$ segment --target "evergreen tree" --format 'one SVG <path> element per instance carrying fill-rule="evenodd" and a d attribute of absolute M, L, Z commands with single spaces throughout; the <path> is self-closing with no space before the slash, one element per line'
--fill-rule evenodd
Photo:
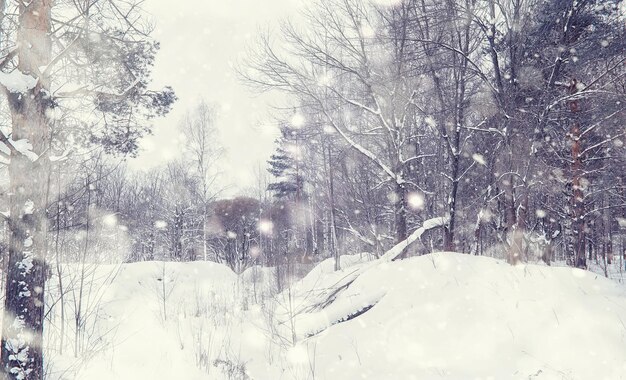
<path fill-rule="evenodd" d="M 273 192 L 277 198 L 289 198 L 296 201 L 302 200 L 304 179 L 302 171 L 302 144 L 298 129 L 290 127 L 286 125 L 282 125 L 280 129 L 281 137 L 275 142 L 278 146 L 275 153 L 270 157 L 268 170 L 277 180 L 268 185 L 268 190 Z"/>

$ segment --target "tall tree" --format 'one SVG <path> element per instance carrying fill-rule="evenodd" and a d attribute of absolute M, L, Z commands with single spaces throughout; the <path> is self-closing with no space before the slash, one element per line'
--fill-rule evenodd
<path fill-rule="evenodd" d="M 51 0 L 34 0 L 29 2 L 0 3 L 0 21 L 4 32 L 3 49 L 6 53 L 0 64 L 0 84 L 5 93 L 11 116 L 11 131 L 0 131 L 0 145 L 8 151 L 10 230 L 1 362 L 2 371 L 7 379 L 38 380 L 43 378 L 42 342 L 47 241 L 47 206 L 50 190 L 50 165 L 62 152 L 94 143 L 102 144 L 107 151 L 133 155 L 137 147 L 137 141 L 148 129 L 146 120 L 167 112 L 175 98 L 171 89 L 153 91 L 148 88 L 150 70 L 158 45 L 148 38 L 149 31 L 140 22 L 141 9 L 134 2 L 96 1 L 55 2 Z M 58 120 L 56 116 L 66 111 L 75 114 L 73 118 Z M 78 88 L 64 89 L 69 82 L 79 82 Z"/>
<path fill-rule="evenodd" d="M 50 93 L 50 78 L 39 68 L 49 66 L 51 58 L 51 16 L 52 0 L 35 0 L 27 4 L 20 1 L 18 8 L 19 18 L 16 44 L 18 64 L 15 70 L 9 75 L 3 75 L 1 83 L 6 90 L 11 112 L 12 122 L 11 142 L 6 136 L 2 137 L 3 143 L 11 149 L 11 158 L 9 166 L 10 190 L 10 230 L 6 288 L 0 363 L 7 379 L 43 379 L 43 323 L 44 309 L 46 233 L 47 229 L 46 217 L 48 174 L 46 152 L 49 147 L 50 134 L 48 112 L 52 104 Z"/>
<path fill-rule="evenodd" d="M 220 172 L 216 164 L 223 151 L 217 137 L 217 131 L 215 125 L 216 112 L 206 102 L 201 101 L 196 108 L 185 117 L 181 124 L 182 131 L 186 139 L 184 151 L 186 160 L 190 161 L 194 174 L 197 179 L 197 193 L 201 207 L 200 214 L 202 221 L 202 245 L 203 259 L 208 260 L 207 234 L 209 211 L 209 205 L 217 196 L 221 190 L 217 182 Z"/>
<path fill-rule="evenodd" d="M 262 89 L 279 89 L 294 95 L 313 112 L 323 116 L 323 124 L 334 130 L 339 138 L 376 167 L 393 186 L 391 199 L 395 208 L 395 237 L 398 242 L 407 237 L 407 195 L 415 184 L 409 181 L 406 174 L 409 163 L 418 159 L 408 148 L 413 124 L 412 115 L 416 107 L 417 87 L 420 81 L 414 76 L 406 75 L 407 50 L 402 48 L 405 43 L 406 34 L 390 33 L 380 15 L 372 4 L 358 0 L 322 0 L 314 3 L 304 13 L 307 32 L 287 22 L 281 29 L 282 38 L 289 47 L 288 53 L 278 52 L 267 36 L 262 39 L 260 52 L 248 61 L 248 69 L 242 73 L 248 82 Z"/>

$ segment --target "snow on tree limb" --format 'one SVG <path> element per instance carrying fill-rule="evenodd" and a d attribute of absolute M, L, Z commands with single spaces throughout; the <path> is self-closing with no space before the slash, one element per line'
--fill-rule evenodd
<path fill-rule="evenodd" d="M 446 217 L 438 217 L 426 220 L 421 227 L 414 231 L 408 238 L 401 242 L 397 244 L 392 248 L 385 253 L 379 260 L 386 262 L 392 261 L 398 257 L 410 246 L 416 241 L 420 239 L 423 234 L 427 231 L 432 229 L 445 226 L 449 221 L 449 217 L 445 216 Z"/>
<path fill-rule="evenodd" d="M 25 93 L 35 87 L 38 81 L 38 79 L 31 76 L 27 75 L 16 69 L 9 73 L 0 72 L 0 84 L 5 88 L 11 93 Z"/>
<path fill-rule="evenodd" d="M 9 147 L 3 142 L 2 141 L 2 136 L 0 131 L 0 164 L 3 164 L 8 165 L 10 162 L 11 151 Z"/>
<path fill-rule="evenodd" d="M 369 150 L 365 148 L 361 145 L 357 143 L 352 139 L 335 123 L 333 119 L 322 105 L 322 111 L 330 122 L 331 126 L 336 130 L 343 139 L 345 141 L 354 149 L 366 157 L 379 167 L 392 179 L 397 183 L 401 184 L 405 182 L 403 178 L 398 174 L 394 173 L 394 171 L 388 166 L 384 164 L 378 156 Z"/>

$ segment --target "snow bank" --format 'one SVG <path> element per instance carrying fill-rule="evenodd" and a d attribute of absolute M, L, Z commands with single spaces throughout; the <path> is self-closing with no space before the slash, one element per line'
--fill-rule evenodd
<path fill-rule="evenodd" d="M 315 379 L 540 379 L 626 379 L 626 288 L 598 275 L 577 269 L 539 266 L 511 266 L 495 259 L 450 253 L 438 253 L 375 266 L 364 272 L 325 309 L 296 316 L 295 330 L 311 331 L 317 320 L 317 327 L 327 325 L 322 331 L 300 342 L 299 346 L 309 357 L 301 366 L 311 368 Z M 341 314 L 355 310 L 355 304 L 359 308 L 372 307 L 368 311 L 349 320 L 338 323 L 327 323 L 349 317 Z M 338 274 L 333 274 L 317 282 L 316 287 L 332 286 Z"/>
<path fill-rule="evenodd" d="M 88 332 L 93 337 L 88 344 L 88 352 L 82 353 L 78 361 L 73 358 L 72 320 L 74 316 L 72 297 L 76 290 L 68 292 L 66 311 L 69 322 L 66 332 L 68 337 L 64 355 L 59 355 L 56 347 L 50 347 L 58 343 L 58 339 L 48 339 L 48 360 L 52 365 L 50 379 L 121 380 L 150 380 L 183 378 L 189 380 L 222 379 L 220 372 L 211 365 L 202 370 L 198 364 L 203 353 L 217 350 L 223 345 L 224 337 L 229 334 L 230 321 L 242 314 L 237 295 L 237 276 L 227 266 L 208 262 L 179 263 L 169 262 L 143 262 L 117 266 L 105 265 L 95 268 L 93 276 L 88 276 L 90 296 L 86 297 L 93 306 L 88 311 L 90 317 L 87 322 Z M 58 328 L 60 312 L 57 302 L 53 311 L 54 324 L 48 326 L 49 334 Z M 49 296 L 52 301 L 58 296 L 58 288 L 54 277 L 49 284 Z M 66 281 L 78 282 L 74 276 L 79 272 L 79 266 L 67 268 Z M 209 347 L 205 341 L 211 333 L 213 347 Z M 219 357 L 220 353 L 214 352 L 215 357 Z"/>
<path fill-rule="evenodd" d="M 626 287 L 585 270 L 531 265 L 511 266 L 495 259 L 450 253 L 439 253 L 397 261 L 377 260 L 365 254 L 342 257 L 342 271 L 334 272 L 332 259 L 322 262 L 305 277 L 276 296 L 264 291 L 274 285 L 272 268 L 251 268 L 239 276 L 223 265 L 203 262 L 183 263 L 151 262 L 97 267 L 90 286 L 100 294 L 96 322 L 89 330 L 97 342 L 95 351 L 77 360 L 72 357 L 71 338 L 66 343 L 65 355 L 49 354 L 46 359 L 52 366 L 50 379 L 111 379 L 156 380 L 161 379 L 214 380 L 237 379 L 255 380 L 416 379 L 560 379 L 626 379 Z M 350 277 L 354 280 L 329 302 L 320 306 L 319 302 Z M 66 310 L 69 325 L 66 334 L 71 336 L 72 300 Z M 56 299 L 54 277 L 49 284 L 49 298 Z M 54 325 L 59 326 L 58 302 L 52 311 Z M 59 340 L 49 339 L 47 345 L 57 344 Z M 76 273 L 77 268 L 70 268 L 67 273 Z"/>
<path fill-rule="evenodd" d="M 340 260 L 343 271 L 334 271 L 334 258 L 328 258 L 317 265 L 302 279 L 295 284 L 295 288 L 302 289 L 306 292 L 312 290 L 317 289 L 320 284 L 326 289 L 331 282 L 330 279 L 334 277 L 338 280 L 342 277 L 344 277 L 346 269 L 351 272 L 363 266 L 363 264 L 370 262 L 376 259 L 375 255 L 371 253 L 362 253 L 354 255 L 341 255 Z"/>

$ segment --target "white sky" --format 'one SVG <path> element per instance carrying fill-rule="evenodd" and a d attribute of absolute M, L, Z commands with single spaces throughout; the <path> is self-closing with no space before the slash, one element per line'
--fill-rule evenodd
<path fill-rule="evenodd" d="M 152 15 L 156 28 L 154 36 L 161 44 L 153 73 L 155 88 L 171 84 L 179 99 L 168 116 L 155 122 L 154 135 L 143 140 L 139 158 L 131 161 L 131 168 L 150 168 L 164 163 L 179 154 L 180 150 L 177 140 L 179 133 L 177 126 L 182 116 L 202 99 L 215 105 L 219 110 L 217 124 L 222 144 L 227 150 L 220 166 L 226 172 L 224 184 L 230 187 L 226 194 L 232 194 L 254 185 L 255 179 L 254 170 L 265 169 L 266 161 L 273 150 L 273 142 L 277 135 L 276 128 L 261 127 L 269 118 L 271 110 L 268 97 L 252 93 L 236 76 L 231 64 L 240 60 L 247 47 L 255 42 L 257 31 L 261 28 L 276 26 L 279 20 L 296 14 L 300 0 L 183 0 L 175 3 L 170 0 L 148 0 L 143 7 Z"/>

